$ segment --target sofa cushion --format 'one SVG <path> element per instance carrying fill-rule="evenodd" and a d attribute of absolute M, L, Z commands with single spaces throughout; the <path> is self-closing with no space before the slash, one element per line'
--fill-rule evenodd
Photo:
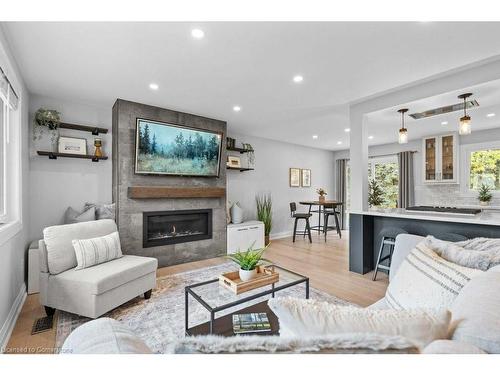
<path fill-rule="evenodd" d="M 318 336 L 328 334 L 353 333 L 371 333 L 392 336 L 403 336 L 420 346 L 424 347 L 433 340 L 447 338 L 450 314 L 447 310 L 437 311 L 427 311 L 419 310 L 409 311 L 368 309 L 349 306 L 342 306 L 320 301 L 284 297 L 271 299 L 268 303 L 273 312 L 278 316 L 280 327 L 280 335 L 298 337 Z"/>
<path fill-rule="evenodd" d="M 77 260 L 77 270 L 90 267 L 119 258 L 123 256 L 121 249 L 120 240 L 118 232 L 114 232 L 104 236 L 88 239 L 83 239 L 73 240 L 72 242 L 75 252 Z"/>
<path fill-rule="evenodd" d="M 422 354 L 486 354 L 486 352 L 477 347 L 473 345 L 468 343 L 451 340 L 436 340 L 431 343 L 423 349 Z"/>
<path fill-rule="evenodd" d="M 82 293 L 87 294 L 98 295 L 157 270 L 157 259 L 130 255 L 126 255 L 122 257 L 109 262 L 100 264 L 95 266 L 79 270 L 73 269 L 64 272 L 49 278 L 49 286 L 56 289 L 61 288 L 71 291 L 76 295 Z"/>
<path fill-rule="evenodd" d="M 50 274 L 55 275 L 77 266 L 77 262 L 75 252 L 72 243 L 73 239 L 85 239 L 102 236 L 112 233 L 117 231 L 116 223 L 112 220 L 100 220 L 71 224 L 54 226 L 48 227 L 43 230 L 44 240 L 46 246 L 48 267 Z"/>
<path fill-rule="evenodd" d="M 451 306 L 452 318 L 453 340 L 463 341 L 474 345 L 490 353 L 500 354 L 500 272 L 492 269 L 474 279 L 464 287 L 459 295 Z"/>
<path fill-rule="evenodd" d="M 106 219 L 110 219 L 115 220 L 115 214 L 116 208 L 115 203 L 107 204 L 103 204 L 86 202 L 84 208 L 85 210 L 91 207 L 95 207 L 95 219 L 100 220 Z"/>
<path fill-rule="evenodd" d="M 396 238 L 394 251 L 392 256 L 391 261 L 389 276 L 390 282 L 394 277 L 402 263 L 407 256 L 415 247 L 419 243 L 424 239 L 424 237 L 410 234 L 399 234 Z"/>
<path fill-rule="evenodd" d="M 95 207 L 85 207 L 83 211 L 79 212 L 72 208 L 73 207 L 68 207 L 65 213 L 65 218 L 64 223 L 67 224 L 79 223 L 80 222 L 94 221 L 96 216 L 96 212 Z"/>
<path fill-rule="evenodd" d="M 448 309 L 463 287 L 473 278 L 483 273 L 483 271 L 464 267 L 447 261 L 439 256 L 422 241 L 409 253 L 401 265 L 388 286 L 385 297 L 388 304 L 394 309 L 413 309 L 417 308 Z"/>
<path fill-rule="evenodd" d="M 61 354 L 148 354 L 152 352 L 142 340 L 123 324 L 113 319 L 107 318 L 101 318 L 86 323 L 75 329 L 66 339 L 61 349 Z"/>

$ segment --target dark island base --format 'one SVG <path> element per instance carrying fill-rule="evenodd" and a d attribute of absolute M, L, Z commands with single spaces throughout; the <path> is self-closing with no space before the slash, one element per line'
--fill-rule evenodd
<path fill-rule="evenodd" d="M 356 273 L 363 274 L 367 273 L 373 270 L 379 250 L 381 238 L 380 233 L 384 228 L 393 227 L 401 228 L 412 234 L 423 236 L 432 235 L 437 238 L 446 233 L 454 233 L 462 235 L 468 238 L 483 237 L 496 238 L 500 238 L 500 226 L 462 223 L 415 219 L 411 218 L 387 217 L 358 214 L 349 214 L 350 224 L 349 229 L 350 233 L 349 254 L 349 270 Z"/>

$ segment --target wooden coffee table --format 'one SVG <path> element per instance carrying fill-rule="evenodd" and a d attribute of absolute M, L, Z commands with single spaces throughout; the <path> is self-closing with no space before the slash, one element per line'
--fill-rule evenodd
<path fill-rule="evenodd" d="M 259 333 L 262 335 L 277 335 L 279 332 L 279 326 L 278 319 L 268 306 L 267 300 L 259 302 L 216 318 L 216 314 L 257 299 L 261 299 L 267 296 L 274 297 L 277 292 L 287 289 L 299 284 L 304 284 L 305 294 L 305 299 L 309 298 L 309 278 L 284 268 L 275 265 L 275 269 L 280 273 L 280 279 L 277 283 L 259 288 L 237 295 L 225 287 L 219 284 L 219 279 L 214 279 L 185 287 L 185 330 L 186 336 L 193 335 L 204 335 L 213 334 L 225 336 L 234 336 L 232 321 L 232 314 L 253 313 L 259 313 L 263 312 L 267 313 L 271 326 L 271 331 Z M 193 327 L 189 327 L 189 298 L 190 296 L 207 310 L 210 315 L 210 319 L 205 323 L 200 324 Z"/>

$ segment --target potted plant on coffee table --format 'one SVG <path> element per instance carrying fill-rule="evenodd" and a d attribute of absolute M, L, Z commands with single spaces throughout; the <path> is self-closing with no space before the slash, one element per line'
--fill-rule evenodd
<path fill-rule="evenodd" d="M 245 251 L 241 252 L 239 251 L 233 254 L 229 254 L 227 257 L 234 262 L 239 265 L 239 276 L 242 281 L 248 281 L 256 277 L 258 272 L 257 268 L 261 263 L 262 261 L 266 261 L 262 256 L 267 247 L 260 249 L 254 250 L 253 245 Z"/>
<path fill-rule="evenodd" d="M 482 183 L 479 188 L 478 194 L 478 198 L 480 202 L 480 205 L 485 206 L 487 206 L 491 200 L 492 200 L 493 196 L 491 192 L 491 187 L 483 183 Z"/>

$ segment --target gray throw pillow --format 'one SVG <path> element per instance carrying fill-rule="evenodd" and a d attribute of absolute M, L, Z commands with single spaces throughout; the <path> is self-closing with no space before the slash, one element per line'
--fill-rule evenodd
<path fill-rule="evenodd" d="M 95 219 L 95 208 L 93 207 L 86 208 L 83 212 L 79 212 L 72 208 L 73 207 L 68 207 L 65 214 L 65 224 L 71 224 L 81 222 L 94 221 Z"/>
<path fill-rule="evenodd" d="M 115 220 L 115 203 L 107 204 L 100 204 L 87 202 L 86 204 L 85 202 L 85 208 L 95 207 L 96 219 L 99 220 L 106 219 L 110 219 Z"/>

